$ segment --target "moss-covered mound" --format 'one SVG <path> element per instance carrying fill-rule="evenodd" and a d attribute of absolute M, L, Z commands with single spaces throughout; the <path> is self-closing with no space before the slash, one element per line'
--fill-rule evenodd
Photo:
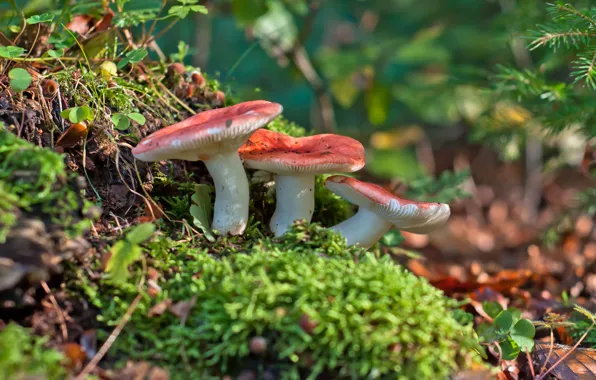
<path fill-rule="evenodd" d="M 173 378 L 183 378 L 230 375 L 251 371 L 260 378 L 267 372 L 275 372 L 283 378 L 315 377 L 320 374 L 337 378 L 355 378 L 374 377 L 418 379 L 447 377 L 453 370 L 468 363 L 474 357 L 469 344 L 473 328 L 458 324 L 451 314 L 455 301 L 445 298 L 440 291 L 393 263 L 389 257 L 379 258 L 355 248 L 346 248 L 341 238 L 316 225 L 298 225 L 282 241 L 266 240 L 255 244 L 245 253 L 237 253 L 221 258 L 208 254 L 206 249 L 193 248 L 188 243 L 160 237 L 148 244 L 149 260 L 147 264 L 159 272 L 159 276 L 153 275 L 161 289 L 155 299 L 147 295 L 116 342 L 112 354 L 157 362 L 169 369 Z M 102 319 L 110 325 L 116 324 L 138 292 L 134 279 L 128 286 L 113 288 L 106 282 L 98 289 L 85 286 L 94 304 L 102 310 Z M 163 306 L 192 301 L 194 305 L 184 322 Z"/>
<path fill-rule="evenodd" d="M 71 227 L 77 221 L 73 214 L 82 209 L 83 205 L 82 197 L 73 184 L 74 176 L 67 173 L 64 161 L 62 156 L 48 149 L 43 149 L 19 138 L 9 131 L 0 122 L 0 243 L 4 243 L 10 227 L 17 222 L 17 211 L 28 213 L 36 213 L 49 222 L 58 224 L 64 227 Z"/>
<path fill-rule="evenodd" d="M 39 379 L 56 380 L 65 378 L 66 372 L 62 365 L 65 360 L 64 356 L 56 350 L 46 348 L 44 345 L 47 339 L 30 335 L 28 331 L 17 324 L 11 323 L 4 327 L 0 332 L 0 380 Z"/>

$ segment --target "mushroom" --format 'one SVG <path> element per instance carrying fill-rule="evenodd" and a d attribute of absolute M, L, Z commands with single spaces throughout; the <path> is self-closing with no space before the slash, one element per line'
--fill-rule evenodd
<path fill-rule="evenodd" d="M 339 233 L 347 239 L 347 245 L 353 245 L 358 244 L 364 248 L 368 248 L 375 244 L 393 226 L 404 231 L 419 234 L 428 233 L 444 225 L 451 214 L 448 204 L 417 202 L 398 197 L 378 185 L 364 182 L 345 176 L 337 175 L 327 178 L 325 183 L 326 187 L 347 201 L 359 206 L 358 212 L 350 218 L 330 228 Z"/>
<path fill-rule="evenodd" d="M 177 159 L 191 161 L 203 160 L 213 179 L 215 187 L 215 201 L 212 228 L 223 234 L 241 235 L 244 231 L 248 220 L 249 192 L 247 177 L 238 154 L 238 148 L 259 128 L 263 127 L 279 115 L 283 111 L 282 105 L 262 100 L 245 102 L 223 108 L 204 111 L 182 121 L 157 131 L 143 139 L 132 151 L 135 158 L 144 161 L 158 161 L 170 159 Z"/>
<path fill-rule="evenodd" d="M 365 163 L 364 147 L 357 140 L 344 136 L 329 134 L 325 134 L 296 138 L 284 134 L 263 129 L 255 132 L 239 150 L 240 155 L 246 167 L 276 173 L 276 208 L 269 224 L 272 231 L 277 237 L 284 234 L 295 220 L 302 219 L 310 223 L 314 210 L 314 189 L 315 175 L 319 174 L 339 172 L 353 172 L 362 168 Z"/>

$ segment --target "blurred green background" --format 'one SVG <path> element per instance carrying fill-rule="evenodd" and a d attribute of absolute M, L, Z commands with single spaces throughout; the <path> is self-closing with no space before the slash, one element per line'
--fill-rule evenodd
<path fill-rule="evenodd" d="M 536 0 L 207 0 L 196 2 L 207 7 L 209 14 L 194 13 L 170 26 L 169 20 L 157 24 L 157 45 L 169 59 L 201 67 L 204 72 L 219 79 L 237 101 L 260 98 L 282 103 L 287 118 L 317 132 L 337 132 L 359 138 L 368 148 L 367 170 L 378 177 L 411 179 L 433 170 L 420 159 L 422 154 L 456 142 L 477 141 L 492 147 L 508 158 L 519 158 L 523 152 L 526 134 L 523 130 L 531 116 L 527 110 L 494 98 L 496 65 L 547 72 L 563 80 L 568 74 L 572 53 L 555 56 L 552 49 L 529 50 L 528 31 L 547 20 L 547 3 Z M 115 0 L 124 10 L 150 14 L 162 6 L 162 0 Z M 19 1 L 26 13 L 71 2 L 51 0 Z M 73 6 L 71 12 L 101 15 L 101 0 Z M 574 1 L 577 8 L 593 5 L 592 1 Z M 160 35 L 161 28 L 169 29 L 166 34 Z M 158 54 L 150 49 L 150 54 L 157 59 Z M 168 7 L 177 1 L 168 1 Z"/>

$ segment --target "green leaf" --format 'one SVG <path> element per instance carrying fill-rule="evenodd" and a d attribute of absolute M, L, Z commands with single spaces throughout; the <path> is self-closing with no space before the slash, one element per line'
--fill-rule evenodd
<path fill-rule="evenodd" d="M 64 110 L 59 114 L 64 118 L 68 118 L 71 123 L 79 123 L 86 120 L 89 121 L 93 121 L 94 117 L 94 112 L 90 107 L 86 106 L 82 106 L 80 107 L 75 107 Z"/>
<path fill-rule="evenodd" d="M 21 47 L 15 46 L 0 46 L 0 57 L 5 58 L 16 58 L 20 56 L 25 53 L 25 49 Z"/>
<path fill-rule="evenodd" d="M 144 125 L 146 121 L 145 117 L 142 114 L 138 113 L 128 113 L 127 116 L 132 120 L 136 122 L 140 125 Z"/>
<path fill-rule="evenodd" d="M 371 89 L 366 92 L 364 100 L 370 123 L 374 125 L 380 125 L 386 122 L 389 112 L 389 108 L 391 101 L 391 93 L 388 88 L 376 82 Z"/>
<path fill-rule="evenodd" d="M 190 213 L 193 218 L 193 224 L 202 231 L 206 238 L 211 242 L 216 241 L 209 226 L 210 224 L 210 217 L 212 210 L 212 204 L 210 195 L 211 189 L 208 185 L 198 184 L 200 185 L 196 185 L 196 189 L 191 199 L 194 204 L 190 206 Z"/>
<path fill-rule="evenodd" d="M 476 327 L 476 331 L 479 336 L 486 342 L 492 342 L 496 340 L 496 336 L 494 327 L 493 326 L 486 323 L 481 323 Z"/>
<path fill-rule="evenodd" d="M 140 244 L 146 241 L 151 237 L 155 230 L 155 225 L 151 223 L 144 223 L 136 226 L 126 234 L 126 240 L 133 244 Z"/>
<path fill-rule="evenodd" d="M 494 302 L 486 301 L 487 302 L 483 302 L 482 307 L 483 305 L 483 310 L 492 318 L 494 319 L 502 310 L 503 312 L 503 308 L 498 302 Z"/>
<path fill-rule="evenodd" d="M 114 124 L 115 128 L 122 131 L 127 130 L 130 126 L 130 121 L 126 114 L 116 113 L 111 116 L 111 119 Z"/>
<path fill-rule="evenodd" d="M 26 19 L 26 22 L 31 25 L 34 24 L 50 22 L 54 19 L 54 14 L 45 13 L 44 14 L 38 15 L 34 15 Z"/>
<path fill-rule="evenodd" d="M 503 360 L 514 360 L 518 356 L 520 352 L 520 348 L 515 341 L 509 339 L 499 344 L 501 345 L 500 346 Z"/>
<path fill-rule="evenodd" d="M 63 56 L 64 54 L 64 49 L 59 49 L 53 50 L 55 49 L 51 49 L 44 53 L 44 56 L 47 56 L 53 58 L 58 58 Z"/>
<path fill-rule="evenodd" d="M 518 309 L 513 307 L 511 307 L 507 309 L 512 315 L 512 325 L 515 325 L 521 318 L 521 310 Z"/>
<path fill-rule="evenodd" d="M 140 48 L 131 51 L 126 54 L 125 58 L 120 61 L 117 66 L 120 69 L 127 65 L 129 63 L 133 64 L 141 61 L 146 57 L 148 53 L 147 52 L 144 48 Z"/>
<path fill-rule="evenodd" d="M 116 283 L 125 283 L 129 276 L 128 266 L 139 259 L 141 257 L 142 251 L 141 247 L 126 240 L 120 240 L 110 250 L 111 255 L 106 266 L 106 271 L 109 275 L 112 281 Z"/>
<path fill-rule="evenodd" d="M 405 240 L 401 234 L 398 230 L 393 230 L 393 229 L 389 231 L 382 237 L 382 240 L 381 240 L 383 244 L 390 247 L 397 246 L 403 242 Z"/>
<path fill-rule="evenodd" d="M 32 82 L 32 78 L 28 71 L 22 68 L 14 68 L 9 71 L 8 76 L 10 80 L 10 87 L 15 91 L 20 92 L 26 90 Z"/>
<path fill-rule="evenodd" d="M 506 310 L 503 310 L 496 316 L 493 322 L 493 324 L 497 330 L 498 331 L 504 332 L 508 332 L 512 327 L 513 323 L 513 317 L 512 313 Z"/>
<path fill-rule="evenodd" d="M 511 331 L 511 339 L 519 346 L 521 351 L 530 351 L 533 349 L 534 345 L 535 327 L 532 322 L 526 319 L 521 319 L 514 325 Z"/>
<path fill-rule="evenodd" d="M 264 0 L 232 0 L 232 11 L 234 14 L 236 21 L 242 26 L 252 23 L 268 11 L 268 3 Z"/>
<path fill-rule="evenodd" d="M 129 60 L 132 63 L 136 63 L 141 61 L 146 57 L 148 53 L 147 52 L 144 48 L 140 48 L 131 51 L 126 54 L 126 56 Z"/>
<path fill-rule="evenodd" d="M 181 5 L 179 6 L 173 6 L 169 9 L 168 14 L 179 18 L 183 19 L 187 17 L 189 13 L 197 13 L 207 14 L 208 10 L 205 6 L 201 5 Z"/>

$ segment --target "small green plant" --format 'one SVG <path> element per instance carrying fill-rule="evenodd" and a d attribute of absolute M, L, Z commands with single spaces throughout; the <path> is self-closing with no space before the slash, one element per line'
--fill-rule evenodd
<path fill-rule="evenodd" d="M 0 331 L 0 380 L 22 380 L 34 378 L 41 378 L 49 380 L 57 380 L 66 378 L 66 372 L 62 365 L 65 358 L 62 354 L 53 349 L 46 348 L 45 345 L 47 338 L 33 336 L 24 328 L 14 323 L 10 323 Z"/>
<path fill-rule="evenodd" d="M 124 131 L 130 128 L 131 121 L 134 121 L 140 125 L 144 125 L 146 121 L 145 117 L 142 114 L 134 112 L 124 114 L 122 113 L 117 113 L 111 116 L 111 119 L 114 124 L 114 127 L 119 130 Z"/>
<path fill-rule="evenodd" d="M 129 277 L 129 273 L 128 266 L 141 258 L 143 250 L 140 245 L 150 239 L 155 230 L 155 225 L 150 223 L 144 223 L 136 226 L 126 233 L 125 238 L 113 245 L 110 251 L 111 255 L 105 267 L 110 279 L 114 283 L 123 283 L 127 281 Z"/>
<path fill-rule="evenodd" d="M 94 117 L 94 110 L 87 106 L 81 106 L 79 107 L 74 107 L 63 110 L 60 114 L 63 118 L 67 118 L 71 123 L 79 123 L 83 121 L 93 121 Z"/>
<path fill-rule="evenodd" d="M 211 186 L 199 184 L 196 187 L 195 193 L 192 195 L 191 200 L 193 204 L 190 207 L 190 213 L 193 218 L 193 224 L 202 231 L 207 240 L 213 242 L 215 239 L 211 230 L 210 225 L 211 225 L 210 220 L 213 206 L 210 194 L 212 190 Z"/>
<path fill-rule="evenodd" d="M 32 78 L 28 71 L 22 68 L 14 68 L 9 71 L 8 76 L 10 80 L 10 86 L 14 91 L 21 92 L 27 89 L 32 82 Z"/>
<path fill-rule="evenodd" d="M 511 308 L 504 310 L 497 302 L 484 302 L 483 307 L 484 311 L 494 320 L 489 324 L 485 323 L 481 324 L 477 327 L 477 332 L 482 343 L 496 346 L 502 360 L 514 360 L 520 353 L 531 352 L 534 346 L 535 327 L 531 320 L 521 318 L 521 311 L 515 308 Z"/>

